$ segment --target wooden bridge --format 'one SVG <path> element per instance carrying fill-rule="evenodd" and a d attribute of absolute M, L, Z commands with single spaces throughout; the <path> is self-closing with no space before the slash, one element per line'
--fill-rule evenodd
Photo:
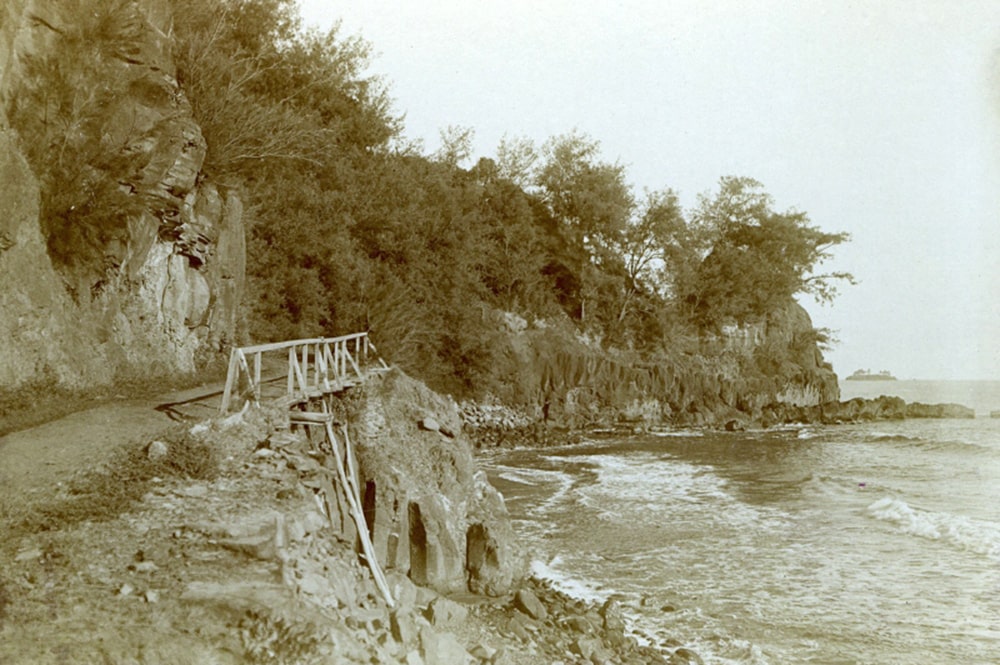
<path fill-rule="evenodd" d="M 227 378 L 220 406 L 221 414 L 227 413 L 236 396 L 243 403 L 250 401 L 256 406 L 266 397 L 276 401 L 283 401 L 291 405 L 342 390 L 363 381 L 369 372 L 387 370 L 387 364 L 380 358 L 366 331 L 333 338 L 311 338 L 233 348 L 230 355 Z M 264 394 L 265 386 L 279 381 L 285 379 L 284 394 Z M 275 368 L 281 364 L 287 369 L 274 376 Z"/>
<path fill-rule="evenodd" d="M 363 556 L 372 573 L 375 583 L 389 607 L 394 607 L 394 600 L 378 560 L 363 511 L 358 466 L 346 424 L 338 437 L 334 427 L 334 416 L 325 397 L 361 382 L 371 373 L 388 369 L 386 363 L 380 358 L 367 332 L 331 338 L 312 338 L 234 348 L 231 352 L 227 377 L 220 408 L 222 414 L 228 413 L 236 395 L 241 403 L 259 405 L 263 399 L 293 407 L 289 415 L 290 425 L 308 429 L 319 428 L 325 440 L 309 437 L 315 456 L 319 459 L 333 459 L 336 484 L 324 475 L 320 477 L 317 494 L 330 522 L 339 504 L 345 505 L 355 524 Z M 284 378 L 284 391 L 271 389 L 265 395 L 265 387 L 270 388 Z M 285 369 L 265 379 L 265 373 L 273 374 L 280 364 Z M 319 411 L 309 410 L 318 404 Z"/>

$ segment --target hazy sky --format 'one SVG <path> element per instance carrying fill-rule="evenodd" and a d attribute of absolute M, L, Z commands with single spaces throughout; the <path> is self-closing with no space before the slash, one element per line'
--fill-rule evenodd
<path fill-rule="evenodd" d="M 636 190 L 674 188 L 688 207 L 727 174 L 760 179 L 781 209 L 803 209 L 823 230 L 851 232 L 852 239 L 826 267 L 853 272 L 860 284 L 846 287 L 831 307 L 803 301 L 818 326 L 834 329 L 839 342 L 827 356 L 842 377 L 858 368 L 889 369 L 901 378 L 1000 378 L 1000 226 L 1000 0 L 764 0 L 502 1 L 439 0 L 416 2 L 302 0 L 303 15 L 309 23 L 326 29 L 340 19 L 344 34 L 364 36 L 377 53 L 371 71 L 388 79 L 397 111 L 406 113 L 406 137 L 424 140 L 428 153 L 439 146 L 439 130 L 452 124 L 476 129 L 476 156 L 492 156 L 503 134 L 538 142 L 576 128 L 601 142 L 604 159 L 624 163 Z"/>

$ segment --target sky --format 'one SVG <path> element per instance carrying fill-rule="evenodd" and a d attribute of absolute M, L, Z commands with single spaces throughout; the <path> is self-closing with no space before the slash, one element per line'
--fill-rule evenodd
<path fill-rule="evenodd" d="M 838 342 L 825 355 L 842 378 L 859 368 L 890 371 L 902 379 L 1000 379 L 1000 33 L 1000 0 L 644 0 L 585 2 L 578 0 L 432 0 L 411 2 L 299 0 L 305 22 L 325 30 L 339 22 L 342 35 L 360 35 L 373 46 L 371 73 L 385 77 L 397 112 L 405 114 L 405 137 L 422 141 L 428 154 L 440 145 L 440 131 L 451 125 L 475 129 L 474 157 L 493 156 L 502 137 L 529 138 L 537 144 L 575 129 L 600 142 L 603 160 L 623 163 L 636 192 L 674 188 L 689 209 L 725 175 L 748 176 L 761 181 L 779 210 L 800 209 L 825 232 L 847 231 L 852 238 L 823 269 L 851 271 L 860 283 L 844 287 L 832 306 L 802 300 L 817 327 L 830 328 Z"/>

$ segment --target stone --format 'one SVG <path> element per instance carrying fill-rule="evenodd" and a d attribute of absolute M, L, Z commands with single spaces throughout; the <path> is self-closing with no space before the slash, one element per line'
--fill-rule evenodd
<path fill-rule="evenodd" d="M 315 572 L 307 571 L 297 580 L 296 585 L 300 592 L 319 597 L 326 596 L 331 594 L 330 586 L 325 576 Z"/>
<path fill-rule="evenodd" d="M 466 534 L 466 564 L 469 590 L 484 595 L 499 596 L 508 592 L 517 576 L 519 560 L 512 546 L 515 540 L 503 499 L 497 490 L 490 485 L 484 473 L 480 471 L 475 474 L 473 481 L 476 493 L 475 510 L 482 519 L 470 525 Z"/>
<path fill-rule="evenodd" d="M 412 610 L 417 604 L 418 589 L 406 575 L 396 570 L 386 572 L 385 576 L 388 587 L 397 607 L 402 610 Z"/>
<path fill-rule="evenodd" d="M 151 604 L 158 602 L 159 598 L 159 593 L 154 590 L 148 590 L 144 593 L 143 598 L 146 602 Z"/>
<path fill-rule="evenodd" d="M 307 533 L 310 534 L 318 533 L 328 526 L 328 522 L 325 516 L 314 510 L 311 510 L 302 517 L 301 523 Z"/>
<path fill-rule="evenodd" d="M 497 654 L 497 649 L 483 643 L 478 643 L 469 650 L 469 654 L 483 663 L 492 662 Z"/>
<path fill-rule="evenodd" d="M 524 642 L 530 641 L 530 635 L 526 627 L 524 615 L 519 614 L 510 618 L 506 625 L 506 632 Z"/>
<path fill-rule="evenodd" d="M 175 493 L 182 496 L 190 498 L 200 498 L 206 496 L 209 490 L 207 486 L 203 484 L 195 484 L 187 487 L 176 489 Z"/>
<path fill-rule="evenodd" d="M 438 597 L 431 602 L 427 611 L 427 617 L 433 627 L 446 629 L 454 627 L 459 624 L 465 621 L 468 615 L 468 609 L 456 602 L 443 597 Z"/>
<path fill-rule="evenodd" d="M 433 417 L 427 416 L 422 419 L 419 423 L 420 427 L 425 430 L 428 431 L 436 432 L 440 431 L 441 427 L 440 423 Z"/>
<path fill-rule="evenodd" d="M 130 584 L 126 582 L 122 584 L 117 593 L 121 597 L 126 597 L 131 595 L 136 589 Z"/>
<path fill-rule="evenodd" d="M 624 616 L 620 604 L 614 599 L 608 599 L 602 606 L 599 613 L 603 620 L 603 626 L 605 630 L 619 632 L 624 632 L 625 628 Z"/>
<path fill-rule="evenodd" d="M 684 647 L 682 647 L 675 650 L 668 661 L 668 665 L 704 665 L 704 663 L 700 656 L 695 652 Z"/>
<path fill-rule="evenodd" d="M 439 633 L 428 627 L 424 627 L 420 632 L 421 652 L 425 665 L 468 665 L 472 659 L 455 635 L 451 633 Z"/>
<path fill-rule="evenodd" d="M 41 549 L 35 548 L 20 551 L 15 557 L 15 562 L 24 562 L 39 559 L 43 553 Z"/>
<path fill-rule="evenodd" d="M 585 660 L 591 660 L 592 657 L 598 650 L 603 648 L 600 639 L 593 637 L 580 637 L 571 642 L 569 650 L 575 655 L 579 656 Z"/>
<path fill-rule="evenodd" d="M 547 610 L 534 593 L 527 589 L 519 589 L 514 596 L 514 604 L 515 608 L 532 618 L 543 622 L 548 616 Z"/>
<path fill-rule="evenodd" d="M 570 616 L 564 621 L 564 625 L 576 632 L 586 635 L 594 632 L 594 625 L 584 617 L 580 616 Z"/>
<path fill-rule="evenodd" d="M 304 521 L 293 517 L 286 521 L 286 533 L 289 542 L 295 543 L 303 541 L 306 537 L 307 531 Z"/>
<path fill-rule="evenodd" d="M 413 644 L 416 640 L 418 635 L 416 622 L 412 614 L 407 611 L 395 609 L 390 616 L 390 627 L 391 633 L 394 639 L 401 644 L 406 645 Z"/>
<path fill-rule="evenodd" d="M 426 587 L 414 585 L 415 593 L 415 597 L 414 606 L 424 608 L 428 607 L 438 595 L 435 591 Z"/>
<path fill-rule="evenodd" d="M 138 563 L 134 564 L 134 571 L 141 573 L 150 573 L 154 572 L 158 570 L 158 566 L 152 561 L 147 561 L 145 560 Z"/>
<path fill-rule="evenodd" d="M 157 461 L 167 456 L 169 452 L 169 449 L 166 443 L 158 440 L 154 440 L 147 445 L 146 450 L 147 458 L 152 461 Z"/>
<path fill-rule="evenodd" d="M 265 561 L 272 560 L 278 557 L 279 550 L 273 533 L 271 534 L 221 540 L 219 542 L 220 545 L 229 550 L 245 554 L 254 558 Z"/>

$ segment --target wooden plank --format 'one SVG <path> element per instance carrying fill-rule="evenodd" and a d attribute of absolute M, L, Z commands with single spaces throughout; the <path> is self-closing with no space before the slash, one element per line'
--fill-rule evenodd
<path fill-rule="evenodd" d="M 334 420 L 333 414 L 316 412 L 300 411 L 291 411 L 289 416 L 292 423 L 309 424 L 325 424 Z"/>
<path fill-rule="evenodd" d="M 316 338 L 308 338 L 241 347 L 245 353 L 250 353 L 274 351 L 309 344 L 336 343 L 366 336 L 367 332 L 360 332 L 341 336 L 329 338 L 324 337 Z"/>
<path fill-rule="evenodd" d="M 295 379 L 295 385 L 301 386 L 301 390 L 296 391 L 305 394 L 307 389 L 305 380 L 302 374 L 301 368 L 293 350 L 291 361 Z"/>
<path fill-rule="evenodd" d="M 348 352 L 347 357 L 354 369 L 359 379 L 363 379 L 364 377 L 361 369 L 358 364 L 352 356 Z"/>
<path fill-rule="evenodd" d="M 365 558 L 377 586 L 388 606 L 393 609 L 395 603 L 374 551 L 374 547 L 369 534 L 356 484 L 349 479 L 340 453 L 338 441 L 331 424 L 327 422 L 326 427 L 327 436 L 333 449 L 338 478 L 347 495 L 350 511 L 358 530 Z"/>
<path fill-rule="evenodd" d="M 294 375 L 294 368 L 297 364 L 296 356 L 294 347 L 289 347 L 288 352 L 288 364 L 287 387 L 286 393 L 290 395 L 295 392 Z"/>
<path fill-rule="evenodd" d="M 309 345 L 307 344 L 301 347 L 301 361 L 299 365 L 299 370 L 297 373 L 300 389 L 304 393 L 308 393 L 309 389 L 308 374 L 309 376 Z"/>

